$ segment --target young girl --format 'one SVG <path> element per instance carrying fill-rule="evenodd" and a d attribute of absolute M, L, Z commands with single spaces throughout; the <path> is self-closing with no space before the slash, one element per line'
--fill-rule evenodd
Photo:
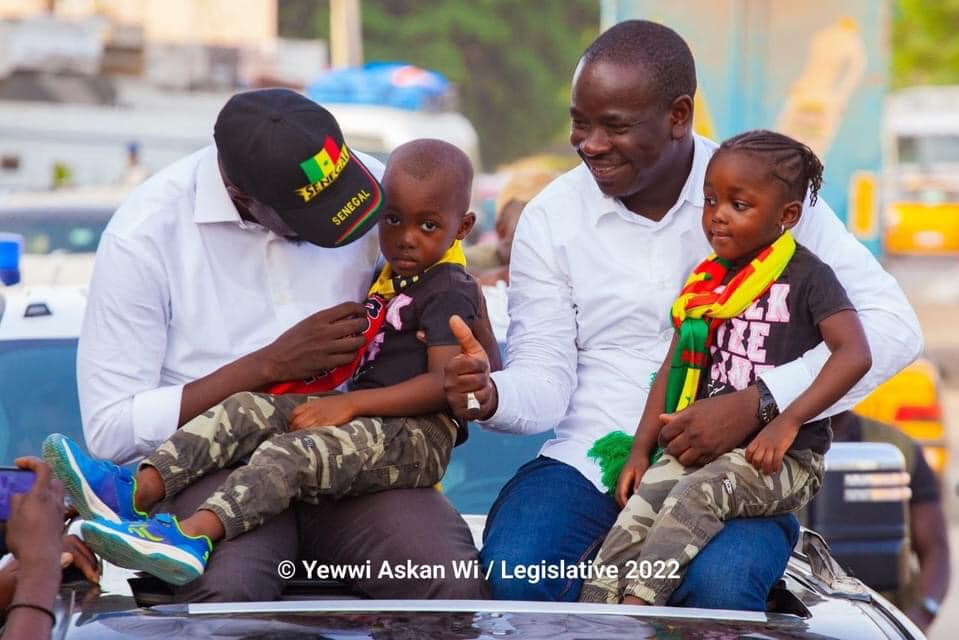
<path fill-rule="evenodd" d="M 712 158 L 706 172 L 702 226 L 714 252 L 693 271 L 671 310 L 676 331 L 667 357 L 656 375 L 627 460 L 616 486 L 616 498 L 624 508 L 599 551 L 594 578 L 584 585 L 580 601 L 663 605 L 682 580 L 686 567 L 704 545 L 720 531 L 726 518 L 767 516 L 797 510 L 809 501 L 822 484 L 823 457 L 832 439 L 828 418 L 814 419 L 849 391 L 871 366 L 870 352 L 858 316 L 831 269 L 793 239 L 789 230 L 798 223 L 807 191 L 812 205 L 822 181 L 822 164 L 808 147 L 782 134 L 760 130 L 743 133 L 723 143 Z M 751 384 L 760 388 L 759 431 L 738 447 L 702 467 L 685 467 L 672 455 L 653 456 L 665 413 L 681 410 L 695 398 L 742 390 Z M 794 359 L 824 340 L 832 353 L 810 387 L 778 415 L 764 399 L 769 393 L 760 378 L 763 371 Z M 710 374 L 701 380 L 700 371 L 708 366 Z"/>

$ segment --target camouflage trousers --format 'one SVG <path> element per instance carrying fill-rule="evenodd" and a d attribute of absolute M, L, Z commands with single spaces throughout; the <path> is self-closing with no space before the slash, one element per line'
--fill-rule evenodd
<path fill-rule="evenodd" d="M 673 456 L 665 454 L 643 476 L 639 489 L 631 497 L 608 534 L 596 558 L 591 579 L 583 587 L 578 600 L 588 602 L 620 603 L 625 595 L 632 595 L 654 605 L 664 605 L 684 577 L 689 564 L 697 554 L 722 528 L 725 520 L 741 517 L 763 517 L 794 511 L 806 504 L 820 488 L 824 471 L 823 456 L 808 450 L 786 453 L 779 473 L 768 476 L 755 469 L 745 457 L 745 449 L 738 448 L 701 467 L 685 467 Z"/>
<path fill-rule="evenodd" d="M 344 425 L 289 431 L 289 416 L 296 406 L 322 395 L 274 395 L 244 392 L 232 396 L 180 428 L 140 465 L 154 467 L 163 479 L 168 499 L 206 474 L 250 460 L 233 471 L 215 493 L 198 508 L 212 511 L 223 523 L 227 540 L 241 534 L 285 510 L 293 499 L 316 503 L 321 496 L 361 495 L 391 489 L 433 486 L 444 475 L 457 434 L 457 424 L 445 413 L 403 418 L 359 417 Z"/>

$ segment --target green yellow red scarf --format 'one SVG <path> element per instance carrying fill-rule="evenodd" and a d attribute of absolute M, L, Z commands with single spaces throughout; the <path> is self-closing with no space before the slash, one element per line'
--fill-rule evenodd
<path fill-rule="evenodd" d="M 677 343 L 673 354 L 667 385 L 665 413 L 681 411 L 694 401 L 699 387 L 702 371 L 709 366 L 709 349 L 715 330 L 723 321 L 740 315 L 756 300 L 760 298 L 779 277 L 795 253 L 796 243 L 790 232 L 786 230 L 777 240 L 764 249 L 723 287 L 730 263 L 712 254 L 699 264 L 690 275 L 671 309 L 672 322 L 677 331 Z M 596 441 L 587 454 L 598 461 L 603 472 L 603 483 L 614 492 L 619 473 L 629 454 L 632 438 L 621 432 L 614 432 Z M 655 463 L 663 452 L 660 447 L 651 455 L 651 463 Z"/>
<path fill-rule="evenodd" d="M 386 263 L 376 279 L 369 289 L 366 304 L 368 324 L 363 333 L 365 343 L 351 363 L 321 373 L 307 380 L 286 381 L 272 385 L 267 391 L 272 394 L 310 394 L 333 390 L 352 377 L 363 357 L 369 344 L 380 330 L 385 319 L 386 304 L 399 291 L 419 281 L 422 274 L 410 276 L 394 275 L 390 264 Z M 426 271 L 440 264 L 449 263 L 466 266 L 466 258 L 460 240 L 455 240 L 440 259 L 428 267 Z"/>

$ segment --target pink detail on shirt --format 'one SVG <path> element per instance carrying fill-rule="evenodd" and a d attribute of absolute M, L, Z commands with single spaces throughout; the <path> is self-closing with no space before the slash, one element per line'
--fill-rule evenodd
<path fill-rule="evenodd" d="M 400 315 L 401 310 L 413 303 L 413 299 L 405 294 L 398 294 L 390 302 L 387 309 L 386 321 L 398 331 L 402 330 L 403 324 Z"/>

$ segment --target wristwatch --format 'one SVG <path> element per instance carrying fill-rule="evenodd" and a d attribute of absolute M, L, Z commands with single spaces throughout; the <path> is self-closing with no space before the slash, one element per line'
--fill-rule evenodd
<path fill-rule="evenodd" d="M 938 615 L 940 608 L 940 603 L 932 597 L 926 596 L 920 601 L 920 607 L 931 616 L 934 618 Z"/>
<path fill-rule="evenodd" d="M 759 401 L 756 415 L 759 422 L 760 427 L 764 427 L 779 415 L 780 411 L 773 396 L 767 386 L 761 379 L 757 379 L 756 386 L 759 392 Z"/>

